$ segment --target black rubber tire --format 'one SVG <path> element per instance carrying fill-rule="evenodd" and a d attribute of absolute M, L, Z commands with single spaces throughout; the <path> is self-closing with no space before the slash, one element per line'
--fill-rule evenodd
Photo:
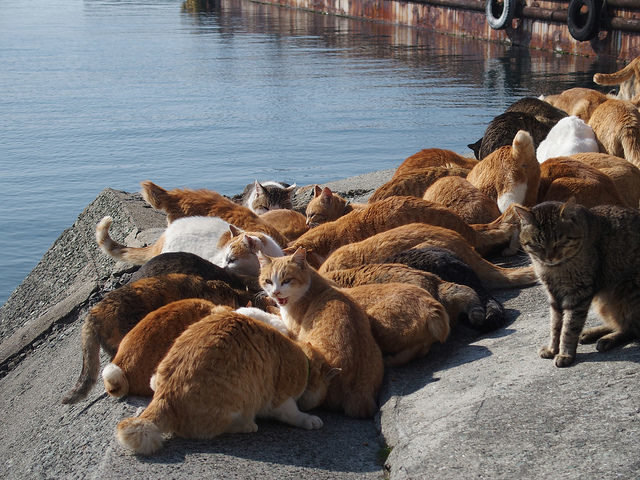
<path fill-rule="evenodd" d="M 573 38 L 579 41 L 585 41 L 590 40 L 598 34 L 599 28 L 599 21 L 601 4 L 601 0 L 571 0 L 568 7 L 567 22 L 569 31 Z M 580 13 L 584 6 L 587 10 L 586 14 Z"/>
<path fill-rule="evenodd" d="M 502 9 L 500 9 L 499 0 L 486 0 L 485 7 L 485 12 L 488 24 L 492 29 L 497 30 L 505 29 L 510 26 L 515 14 L 516 4 L 516 0 L 502 0 Z"/>

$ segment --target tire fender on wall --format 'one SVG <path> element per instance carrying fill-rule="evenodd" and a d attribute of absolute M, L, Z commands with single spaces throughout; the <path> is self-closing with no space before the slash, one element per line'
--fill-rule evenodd
<path fill-rule="evenodd" d="M 502 0 L 501 2 L 498 0 L 486 0 L 485 7 L 485 12 L 488 24 L 491 28 L 497 30 L 504 29 L 509 26 L 510 26 L 515 14 L 516 2 L 518 0 Z"/>
<path fill-rule="evenodd" d="M 592 39 L 598 34 L 599 28 L 599 22 L 601 6 L 601 0 L 570 0 L 567 16 L 567 22 L 569 31 L 572 37 L 579 41 L 586 41 Z M 583 9 L 587 9 L 586 13 L 582 13 Z"/>

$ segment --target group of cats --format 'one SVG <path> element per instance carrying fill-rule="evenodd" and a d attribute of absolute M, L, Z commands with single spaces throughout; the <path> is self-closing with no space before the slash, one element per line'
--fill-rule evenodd
<path fill-rule="evenodd" d="M 434 342 L 444 342 L 457 322 L 464 321 L 483 332 L 498 328 L 505 323 L 505 311 L 489 290 L 527 286 L 541 281 L 547 290 L 551 308 L 551 342 L 538 353 L 563 368 L 574 361 L 578 342 L 596 342 L 600 352 L 639 338 L 640 277 L 638 261 L 640 257 L 640 170 L 628 160 L 608 153 L 553 156 L 539 164 L 535 149 L 568 114 L 542 100 L 528 97 L 519 102 L 520 118 L 532 128 L 504 129 L 503 136 L 513 137 L 501 145 L 491 124 L 476 146 L 480 161 L 437 148 L 423 150 L 405 160 L 365 204 L 350 203 L 327 188 L 315 186 L 304 215 L 292 209 L 291 196 L 297 186 L 256 181 L 239 204 L 211 190 L 165 189 L 149 181 L 142 182 L 142 196 L 151 206 L 167 214 L 168 227 L 153 245 L 130 248 L 110 238 L 111 217 L 102 218 L 95 231 L 99 248 L 115 259 L 142 266 L 128 284 L 110 292 L 88 312 L 82 327 L 83 367 L 77 383 L 62 401 L 71 404 L 84 398 L 99 378 L 101 348 L 112 358 L 101 374 L 107 394 L 153 396 L 141 415 L 123 420 L 117 426 L 117 441 L 137 454 L 150 455 L 162 447 L 165 433 L 204 440 L 226 432 L 256 432 L 255 417 L 270 417 L 308 430 L 322 427 L 321 418 L 303 412 L 322 405 L 354 417 L 371 417 L 377 410 L 377 398 L 385 365 L 398 366 L 427 353 Z M 502 268 L 484 258 L 495 253 L 514 254 L 521 248 L 532 258 L 530 267 Z M 582 331 L 590 304 L 596 305 L 605 324 Z M 547 128 L 547 136 L 539 134 L 528 115 Z M 557 95 L 565 101 L 576 92 Z M 561 136 L 553 140 L 562 148 Z"/>

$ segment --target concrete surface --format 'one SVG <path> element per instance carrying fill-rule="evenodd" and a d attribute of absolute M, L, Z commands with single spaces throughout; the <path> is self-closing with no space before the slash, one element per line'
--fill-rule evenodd
<path fill-rule="evenodd" d="M 93 236 L 96 222 L 105 214 L 114 216 L 113 235 L 129 244 L 153 242 L 165 226 L 164 216 L 147 207 L 139 195 L 106 189 L 89 205 L 70 229 L 66 230 L 0 310 L 0 474 L 8 478 L 288 478 L 303 479 L 346 478 L 370 479 L 569 478 L 640 478 L 638 443 L 640 428 L 640 390 L 638 384 L 640 353 L 637 344 L 599 355 L 592 345 L 579 347 L 575 365 L 561 370 L 537 356 L 537 349 L 548 340 L 548 306 L 542 287 L 495 292 L 508 310 L 510 321 L 505 328 L 484 336 L 459 326 L 446 344 L 435 346 L 427 357 L 400 368 L 387 370 L 379 401 L 381 409 L 375 420 L 353 420 L 336 413 L 318 412 L 325 424 L 321 430 L 305 431 L 274 422 L 259 421 L 259 432 L 247 435 L 224 435 L 208 442 L 170 439 L 159 454 L 146 460 L 126 453 L 116 442 L 114 433 L 117 422 L 148 402 L 137 396 L 114 402 L 98 384 L 84 401 L 70 406 L 60 404 L 60 397 L 74 384 L 81 366 L 80 328 L 84 314 L 104 293 L 126 281 L 133 269 L 113 261 L 98 251 Z M 335 191 L 360 202 L 393 174 L 390 170 L 327 184 Z M 297 204 L 305 203 L 303 190 Z"/>

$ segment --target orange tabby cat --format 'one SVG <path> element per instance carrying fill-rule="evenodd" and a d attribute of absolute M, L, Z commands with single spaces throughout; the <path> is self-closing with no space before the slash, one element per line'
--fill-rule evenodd
<path fill-rule="evenodd" d="M 332 222 L 323 224 L 311 230 L 289 245 L 284 253 L 290 253 L 300 247 L 310 250 L 317 256 L 325 257 L 340 246 L 359 241 L 376 234 L 407 223 L 422 222 L 445 227 L 456 231 L 465 238 L 482 254 L 492 251 L 498 246 L 508 243 L 514 231 L 514 224 L 499 222 L 491 228 L 483 225 L 470 226 L 458 215 L 444 206 L 413 197 L 391 197 L 371 204 L 365 208 L 354 211 Z M 315 267 L 320 266 L 314 256 L 311 264 Z"/>
<path fill-rule="evenodd" d="M 492 199 L 497 202 L 500 211 L 504 212 L 513 203 L 528 205 L 535 205 L 540 177 L 540 169 L 531 135 L 524 130 L 520 130 L 515 136 L 511 146 L 503 146 L 488 155 L 471 170 L 467 177 L 469 182 Z"/>
<path fill-rule="evenodd" d="M 571 115 L 577 116 L 585 122 L 588 122 L 594 110 L 602 103 L 608 99 L 607 95 L 590 88 L 575 87 L 564 91 L 559 94 L 544 96 L 543 100 Z"/>
<path fill-rule="evenodd" d="M 321 224 L 335 220 L 351 212 L 365 207 L 365 204 L 351 203 L 347 200 L 331 191 L 328 187 L 320 188 L 317 184 L 314 187 L 314 196 L 306 207 L 306 224 L 309 228 L 313 228 Z"/>
<path fill-rule="evenodd" d="M 431 185 L 437 180 L 444 177 L 453 176 L 466 177 L 471 168 L 465 168 L 458 166 L 428 166 L 421 168 L 417 167 L 405 170 L 405 173 L 395 174 L 393 178 L 375 190 L 369 199 L 369 204 L 392 196 L 413 196 L 421 198 L 426 190 Z"/>
<path fill-rule="evenodd" d="M 168 191 L 149 181 L 141 182 L 143 198 L 153 207 L 167 213 L 167 219 L 170 224 L 174 219 L 190 216 L 211 216 L 218 217 L 244 230 L 262 232 L 268 234 L 281 246 L 285 246 L 287 242 L 286 238 L 278 231 L 249 209 L 236 203 L 214 191 L 202 189 L 198 190 L 184 189 L 174 189 Z"/>
<path fill-rule="evenodd" d="M 210 314 L 217 306 L 208 300 L 192 298 L 172 302 L 149 313 L 126 334 L 120 343 L 116 354 L 109 364 L 101 371 L 106 393 L 117 398 L 128 394 L 132 395 L 149 396 L 153 395 L 153 391 L 150 387 L 150 380 L 158 365 L 178 336 L 190 325 Z"/>
<path fill-rule="evenodd" d="M 594 74 L 593 80 L 596 84 L 603 85 L 620 85 L 619 93 L 616 98 L 623 100 L 629 100 L 640 93 L 640 57 L 636 57 L 627 65 L 623 69 L 609 74 L 603 73 L 598 73 Z"/>
<path fill-rule="evenodd" d="M 587 207 L 606 204 L 628 206 L 620 196 L 614 183 L 608 176 L 592 166 L 569 157 L 555 157 L 547 160 L 540 165 L 541 175 L 537 204 L 546 201 L 566 201 L 573 196 L 576 202 Z"/>
<path fill-rule="evenodd" d="M 620 196 L 628 205 L 637 208 L 640 204 L 640 169 L 624 159 L 619 157 L 603 153 L 581 153 L 572 155 L 571 157 L 597 168 L 608 176 L 613 181 Z"/>
<path fill-rule="evenodd" d="M 592 128 L 599 142 L 602 146 L 601 151 L 624 158 L 640 168 L 640 113 L 635 105 L 628 101 L 613 99 L 609 99 L 595 109 L 588 123 Z"/>
<path fill-rule="evenodd" d="M 208 316 L 190 326 L 175 342 L 159 365 L 154 379 L 156 388 L 152 400 L 140 416 L 122 420 L 117 427 L 116 435 L 119 443 L 137 454 L 150 455 L 163 446 L 163 433 L 173 433 L 184 438 L 209 439 L 224 433 L 247 433 L 257 431 L 256 417 L 274 418 L 291 425 L 307 429 L 320 429 L 323 424 L 319 417 L 301 412 L 298 408 L 297 401 L 302 409 L 313 408 L 323 401 L 328 383 L 336 371 L 328 368 L 321 355 L 307 344 L 297 344 L 270 326 L 219 306 Z"/>
<path fill-rule="evenodd" d="M 341 373 L 330 385 L 327 393 L 326 404 L 329 408 L 342 410 L 350 417 L 371 417 L 377 409 L 376 397 L 382 381 L 383 365 L 381 352 L 372 335 L 368 317 L 361 307 L 319 274 L 307 263 L 305 250 L 300 248 L 293 255 L 277 258 L 259 255 L 261 262 L 260 284 L 268 295 L 279 304 L 282 318 L 290 331 L 300 342 L 308 342 L 323 355 L 330 366 L 342 369 Z"/>
<path fill-rule="evenodd" d="M 449 316 L 443 305 L 431 296 L 426 290 L 414 285 L 403 283 L 372 284 L 343 289 L 347 294 L 363 307 L 370 319 L 371 331 L 383 354 L 386 366 L 401 366 L 413 359 L 427 354 L 432 344 L 437 341 L 443 344 L 450 332 Z"/>
<path fill-rule="evenodd" d="M 369 263 L 380 263 L 393 255 L 411 248 L 420 248 L 428 246 L 437 246 L 451 250 L 474 270 L 480 279 L 487 288 L 510 288 L 530 285 L 536 283 L 536 277 L 532 267 L 508 268 L 501 268 L 482 258 L 474 248 L 461 236 L 457 232 L 444 228 L 422 223 L 415 223 L 405 225 L 377 234 L 362 241 L 343 246 L 332 253 L 322 265 L 318 271 L 322 274 L 331 271 L 352 268 Z"/>
<path fill-rule="evenodd" d="M 259 215 L 260 218 L 279 232 L 289 241 L 295 240 L 296 239 L 308 230 L 307 221 L 306 217 L 300 213 L 289 209 L 273 209 Z"/>
<path fill-rule="evenodd" d="M 219 280 L 206 281 L 199 276 L 180 274 L 170 274 L 162 276 L 145 278 L 123 286 L 109 293 L 96 305 L 91 309 L 85 318 L 81 332 L 83 364 L 81 373 L 74 387 L 63 398 L 62 403 L 75 403 L 85 397 L 96 381 L 100 370 L 100 346 L 111 358 L 115 355 L 122 339 L 131 329 L 149 313 L 173 301 L 188 298 L 200 298 L 209 300 L 215 303 L 233 306 L 245 305 L 252 299 L 249 293 L 235 290 Z"/>
<path fill-rule="evenodd" d="M 467 169 L 471 169 L 479 162 L 475 159 L 464 157 L 452 151 L 436 148 L 424 149 L 412 155 L 403 161 L 403 163 L 395 170 L 394 177 L 396 177 L 412 171 L 421 170 L 427 167 L 447 167 L 445 168 L 461 167 Z"/>
<path fill-rule="evenodd" d="M 469 224 L 478 224 L 489 223 L 498 218 L 501 214 L 496 202 L 481 191 L 464 178 L 455 176 L 448 176 L 440 179 L 433 183 L 424 193 L 423 199 L 429 201 L 442 204 L 456 213 Z"/>

